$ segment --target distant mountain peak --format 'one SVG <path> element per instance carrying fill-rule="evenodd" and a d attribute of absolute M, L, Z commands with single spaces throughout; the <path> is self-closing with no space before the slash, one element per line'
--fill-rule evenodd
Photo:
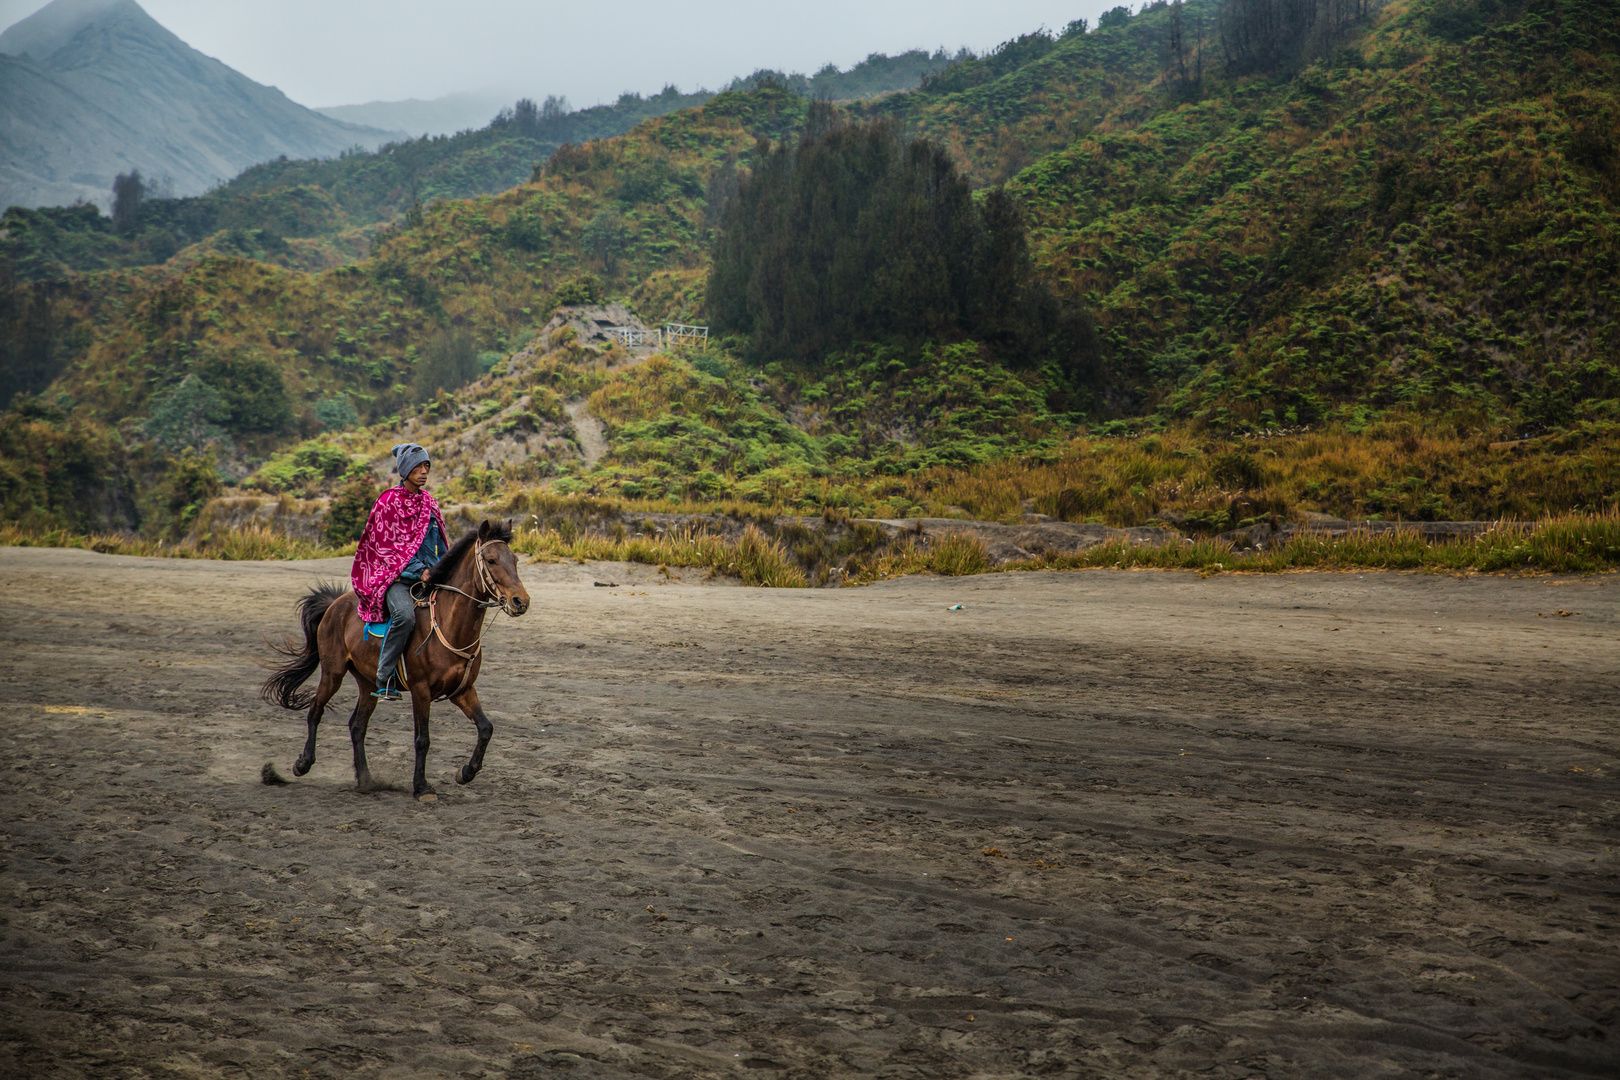
<path fill-rule="evenodd" d="M 334 156 L 358 144 L 377 146 L 392 133 L 348 124 L 316 113 L 194 49 L 149 16 L 135 0 L 56 0 L 0 35 L 0 206 L 62 205 L 79 198 L 104 204 L 115 176 L 136 167 L 149 177 L 168 176 L 178 195 L 198 194 L 254 164 L 283 156 L 300 159 Z"/>
<path fill-rule="evenodd" d="M 55 0 L 43 8 L 0 33 L 0 54 L 15 56 L 26 55 L 37 62 L 43 62 L 71 42 L 86 28 L 126 20 L 149 24 L 150 28 L 162 29 L 135 0 Z"/>

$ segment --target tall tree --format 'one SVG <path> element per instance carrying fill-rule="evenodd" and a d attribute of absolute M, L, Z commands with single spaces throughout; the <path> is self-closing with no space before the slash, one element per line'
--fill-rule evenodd
<path fill-rule="evenodd" d="M 145 193 L 145 184 L 139 170 L 135 169 L 129 173 L 116 175 L 113 186 L 112 222 L 115 230 L 121 233 L 131 232 L 136 227 Z"/>

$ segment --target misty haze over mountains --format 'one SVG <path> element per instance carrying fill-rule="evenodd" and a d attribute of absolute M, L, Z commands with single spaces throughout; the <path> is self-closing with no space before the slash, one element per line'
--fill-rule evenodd
<path fill-rule="evenodd" d="M 446 135 L 487 125 L 500 109 L 509 106 L 518 95 L 492 92 L 455 93 L 428 100 L 375 101 L 367 103 L 316 108 L 316 112 L 333 119 L 352 124 L 403 132 L 413 137 L 424 135 Z"/>
<path fill-rule="evenodd" d="M 220 62 L 197 52 L 148 16 L 135 0 L 57 0 L 0 34 L 0 206 L 66 205 L 77 200 L 107 203 L 114 175 L 138 168 L 146 177 L 167 179 L 175 194 L 199 194 L 251 165 L 284 155 L 294 158 L 329 157 L 356 146 L 372 148 L 399 137 L 395 132 L 344 122 L 295 104 L 278 90 L 258 84 Z"/>

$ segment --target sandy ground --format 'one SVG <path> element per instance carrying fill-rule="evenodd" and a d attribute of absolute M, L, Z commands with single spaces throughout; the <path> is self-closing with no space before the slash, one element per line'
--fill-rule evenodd
<path fill-rule="evenodd" d="M 256 700 L 263 635 L 292 628 L 292 602 L 316 578 L 344 576 L 347 563 L 229 564 L 0 548 L 8 648 L 0 695 L 5 771 L 0 1076 L 923 1077 L 1613 1077 L 1620 1054 L 1620 750 L 1616 744 L 1620 579 L 1470 579 L 1394 574 L 1225 577 L 1101 571 L 908 580 L 860 589 L 785 591 L 706 587 L 619 565 L 526 567 L 533 612 L 494 626 L 480 690 L 497 728 L 484 773 L 468 788 L 450 781 L 474 742 L 470 723 L 441 702 L 429 770 L 441 801 L 412 802 L 408 713 L 378 710 L 370 740 L 372 770 L 397 787 L 365 796 L 352 790 L 347 687 L 328 716 L 314 772 L 284 788 L 258 782 L 267 759 L 289 776 L 303 721 Z"/>

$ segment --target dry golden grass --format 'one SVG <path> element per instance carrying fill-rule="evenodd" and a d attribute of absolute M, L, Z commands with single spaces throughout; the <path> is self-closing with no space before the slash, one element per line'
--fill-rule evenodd
<path fill-rule="evenodd" d="M 230 561 L 293 560 L 352 556 L 356 544 L 333 547 L 292 538 L 283 532 L 264 525 L 252 525 L 241 528 L 216 531 L 197 543 L 171 543 L 118 534 L 81 534 L 58 530 L 32 532 L 13 525 L 0 526 L 0 546 L 76 548 L 110 554 L 182 558 L 210 558 Z"/>
<path fill-rule="evenodd" d="M 511 543 L 514 550 L 545 560 L 566 559 L 635 562 L 651 565 L 704 567 L 739 578 L 747 585 L 771 587 L 806 587 L 805 573 L 791 558 L 779 542 L 767 536 L 752 524 L 735 541 L 697 531 L 683 530 L 659 536 L 631 535 L 616 537 L 580 532 L 569 534 L 557 529 L 533 528 L 519 530 Z"/>
<path fill-rule="evenodd" d="M 1071 554 L 1053 554 L 992 566 L 984 541 L 966 533 L 949 533 L 923 541 L 911 533 L 901 536 L 871 558 L 862 560 L 847 581 L 855 585 L 917 573 L 959 576 L 988 572 L 1098 568 L 1192 569 L 1202 573 L 1372 569 L 1423 570 L 1440 572 L 1599 573 L 1620 570 L 1620 510 L 1600 513 L 1563 515 L 1529 523 L 1501 521 L 1485 532 L 1465 540 L 1433 542 L 1409 528 L 1373 533 L 1363 530 L 1337 536 L 1308 531 L 1270 550 L 1239 552 L 1223 540 L 1186 538 L 1162 544 L 1110 542 Z M 512 548 L 541 560 L 569 559 L 636 562 L 650 565 L 705 567 L 762 587 L 806 587 L 806 571 L 783 543 L 750 522 L 736 540 L 688 529 L 657 536 L 596 534 L 581 528 L 519 528 Z M 264 526 L 220 532 L 201 545 L 169 544 L 112 534 L 33 533 L 10 525 L 0 526 L 0 546 L 72 547 L 112 554 L 233 560 L 280 560 L 352 556 L 355 545 L 331 548 L 291 539 Z"/>
<path fill-rule="evenodd" d="M 1620 483 L 1620 437 L 1594 425 L 1556 437 L 1494 445 L 1485 437 L 1423 428 L 1399 420 L 1360 434 L 1337 430 L 1238 440 L 1212 438 L 1185 430 L 1135 438 L 1075 439 L 1050 458 L 1005 458 L 966 469 L 935 469 L 905 479 L 904 494 L 937 514 L 955 506 L 984 521 L 1017 518 L 1026 504 L 1049 516 L 1128 527 L 1177 515 L 1192 515 L 1201 531 L 1224 531 L 1247 519 L 1314 511 L 1348 519 L 1431 520 L 1534 520 L 1547 513 L 1596 512 L 1615 506 Z"/>
<path fill-rule="evenodd" d="M 1064 570 L 1095 568 L 1191 569 L 1201 573 L 1379 569 L 1466 573 L 1602 573 L 1620 570 L 1620 511 L 1591 515 L 1567 515 L 1530 523 L 1500 521 L 1488 531 L 1467 539 L 1437 542 L 1426 539 L 1414 529 L 1397 529 L 1376 533 L 1360 530 L 1337 536 L 1308 531 L 1270 550 L 1238 552 L 1225 540 L 1185 538 L 1160 545 L 1112 541 L 1076 553 L 1048 555 L 1001 564 L 993 571 Z M 914 573 L 962 574 L 960 546 L 942 544 L 924 545 L 909 536 L 883 557 L 866 566 L 853 583 L 863 583 Z"/>

